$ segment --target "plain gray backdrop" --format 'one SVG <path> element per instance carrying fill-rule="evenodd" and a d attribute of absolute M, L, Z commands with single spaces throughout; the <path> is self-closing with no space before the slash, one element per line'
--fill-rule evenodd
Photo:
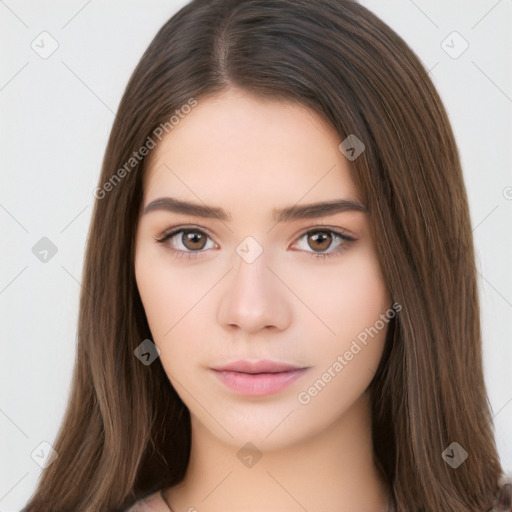
<path fill-rule="evenodd" d="M 0 371 L 0 512 L 19 511 L 32 493 L 42 470 L 34 456 L 54 441 L 66 405 L 74 361 L 78 306 L 85 242 L 103 155 L 118 104 L 131 72 L 160 27 L 186 2 L 181 1 L 75 0 L 40 2 L 33 0 L 0 0 L 1 65 L 0 69 L 1 151 L 0 223 L 2 238 L 2 264 L 0 268 L 1 354 Z M 428 68 L 448 111 L 460 149 L 469 197 L 478 261 L 482 311 L 485 375 L 495 423 L 497 445 L 505 470 L 512 471 L 512 387 L 510 378 L 512 362 L 512 278 L 510 268 L 512 257 L 512 126 L 511 36 L 512 0 L 449 1 L 441 0 L 362 0 L 363 4 L 382 18 L 405 39 Z"/>

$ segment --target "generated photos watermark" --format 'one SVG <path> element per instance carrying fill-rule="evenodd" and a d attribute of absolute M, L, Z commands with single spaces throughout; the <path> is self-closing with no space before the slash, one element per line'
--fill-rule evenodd
<path fill-rule="evenodd" d="M 131 157 L 126 161 L 124 165 L 120 168 L 100 187 L 94 189 L 93 194 L 96 199 L 100 200 L 106 197 L 107 193 L 111 192 L 144 158 L 148 155 L 150 151 L 156 147 L 157 143 L 154 139 L 158 139 L 158 141 L 162 141 L 164 135 L 170 133 L 179 123 L 183 119 L 198 105 L 198 100 L 191 98 L 181 108 L 176 110 L 165 123 L 161 123 L 158 127 L 153 130 L 152 135 L 148 136 L 143 146 L 133 153 Z"/>
<path fill-rule="evenodd" d="M 303 405 L 309 404 L 313 398 L 317 396 L 349 363 L 368 344 L 369 338 L 373 339 L 402 309 L 401 304 L 395 302 L 386 312 L 381 314 L 378 320 L 371 326 L 366 328 L 358 334 L 351 344 L 349 349 L 344 352 L 343 355 L 338 355 L 335 360 L 320 377 L 308 388 L 298 393 L 297 398 L 298 402 Z"/>

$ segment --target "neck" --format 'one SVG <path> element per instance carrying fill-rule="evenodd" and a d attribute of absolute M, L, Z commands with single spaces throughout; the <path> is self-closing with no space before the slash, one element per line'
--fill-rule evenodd
<path fill-rule="evenodd" d="M 283 512 L 321 510 L 344 512 L 386 512 L 388 508 L 389 492 L 386 484 L 374 464 L 369 401 L 366 393 L 343 415 L 322 431 L 297 444 L 270 451 L 262 451 L 259 461 L 249 452 L 245 458 L 239 451 L 241 446 L 231 446 L 221 442 L 192 418 L 192 447 L 186 475 L 181 483 L 167 491 L 167 497 L 174 511 L 195 510 L 202 512 L 229 510 L 248 512 L 275 511 Z"/>

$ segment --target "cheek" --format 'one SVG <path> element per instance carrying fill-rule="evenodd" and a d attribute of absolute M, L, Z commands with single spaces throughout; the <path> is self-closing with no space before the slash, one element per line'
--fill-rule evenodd
<path fill-rule="evenodd" d="M 136 282 L 154 343 L 160 351 L 160 360 L 166 373 L 175 387 L 178 382 L 189 382 L 191 364 L 208 365 L 208 355 L 204 349 L 209 346 L 206 337 L 212 330 L 211 319 L 215 317 L 212 311 L 212 304 L 208 294 L 219 279 L 218 273 L 206 265 L 198 265 L 187 268 L 184 264 L 178 265 L 171 255 L 166 255 L 164 251 L 154 247 L 148 242 L 145 246 L 140 248 L 136 254 L 135 265 Z M 187 396 L 181 396 L 185 401 Z"/>
<path fill-rule="evenodd" d="M 348 336 L 352 338 L 357 336 L 366 329 L 371 328 L 378 321 L 380 317 L 390 306 L 390 299 L 376 261 L 370 259 L 366 261 L 362 260 L 356 265 L 352 265 L 348 271 L 341 275 L 337 283 L 337 290 L 332 298 L 334 303 L 338 306 L 337 312 L 331 307 L 330 311 L 335 328 L 344 338 Z"/>
<path fill-rule="evenodd" d="M 325 329 L 326 334 L 320 338 L 314 354 L 315 368 L 310 378 L 304 384 L 297 399 L 310 414 L 326 418 L 333 421 L 342 411 L 346 411 L 364 393 L 374 376 L 382 356 L 389 322 L 396 315 L 390 309 L 391 301 L 376 260 L 373 256 L 359 254 L 345 269 L 341 265 L 334 277 L 331 271 L 329 282 L 329 294 L 321 295 L 317 287 L 311 299 L 324 321 L 336 335 L 331 334 Z M 313 326 L 319 323 L 312 320 L 308 324 L 308 329 L 313 333 Z"/>
<path fill-rule="evenodd" d="M 378 262 L 372 251 L 363 248 L 343 256 L 338 265 L 319 265 L 308 270 L 296 268 L 291 270 L 288 277 L 294 285 L 294 289 L 313 314 L 304 311 L 304 317 L 311 330 L 316 325 L 317 330 L 326 341 L 330 337 L 337 346 L 356 337 L 367 328 L 371 328 L 390 307 L 391 301 L 382 276 Z"/>
<path fill-rule="evenodd" d="M 176 290 L 180 285 L 174 277 L 171 282 L 166 274 L 165 269 L 158 261 L 151 261 L 142 250 L 137 259 L 135 267 L 137 285 L 152 334 L 157 340 L 167 332 L 172 327 L 174 318 L 178 304 Z"/>
<path fill-rule="evenodd" d="M 145 247 L 141 247 L 136 254 L 135 265 L 136 282 L 150 328 L 156 343 L 169 339 L 176 328 L 191 314 L 214 281 L 215 276 L 210 275 L 202 275 L 199 266 L 189 270 L 183 265 L 178 265 L 171 255 L 166 255 L 162 248 L 151 247 L 148 242 Z"/>

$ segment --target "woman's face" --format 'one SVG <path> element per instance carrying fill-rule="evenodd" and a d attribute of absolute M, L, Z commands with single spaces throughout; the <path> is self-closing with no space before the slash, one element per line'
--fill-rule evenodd
<path fill-rule="evenodd" d="M 143 203 L 137 234 L 135 267 L 137 284 L 154 341 L 168 378 L 190 411 L 193 429 L 202 428 L 229 444 L 240 446 L 250 440 L 261 449 L 273 449 L 296 443 L 321 432 L 342 419 L 363 397 L 381 358 L 388 323 L 393 314 L 369 230 L 367 213 L 359 207 L 361 200 L 349 173 L 349 162 L 338 147 L 342 140 L 324 120 L 300 105 L 257 99 L 237 89 L 203 100 L 171 130 L 154 151 L 145 179 Z M 341 201 L 339 207 L 313 206 Z"/>

